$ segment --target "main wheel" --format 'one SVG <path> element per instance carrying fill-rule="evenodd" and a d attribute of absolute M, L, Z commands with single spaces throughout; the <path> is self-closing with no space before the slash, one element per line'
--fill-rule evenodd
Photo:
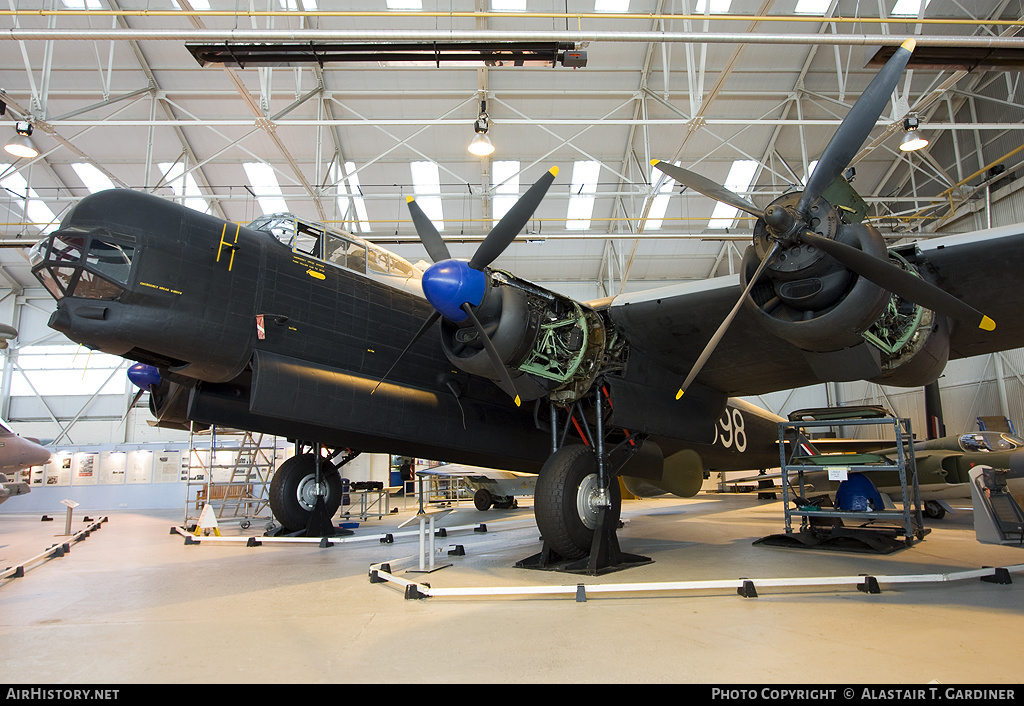
<path fill-rule="evenodd" d="M 589 555 L 601 508 L 597 505 L 599 490 L 596 459 L 589 447 L 578 445 L 564 446 L 549 457 L 540 472 L 535 488 L 535 517 L 542 536 L 548 546 L 566 559 L 578 559 Z M 621 509 L 621 492 L 617 483 L 612 483 L 609 492 L 610 507 L 605 521 L 617 524 Z"/>
<path fill-rule="evenodd" d="M 285 529 L 294 531 L 306 528 L 318 496 L 316 480 L 316 458 L 311 454 L 301 454 L 286 460 L 276 471 L 271 481 L 269 503 L 274 516 Z M 337 467 L 325 460 L 321 460 L 321 486 L 318 493 L 324 496 L 325 507 L 329 518 L 333 516 L 340 506 L 342 498 L 342 482 Z"/>
<path fill-rule="evenodd" d="M 492 495 L 487 489 L 483 488 L 477 490 L 473 497 L 475 508 L 481 511 L 486 511 L 492 506 Z"/>

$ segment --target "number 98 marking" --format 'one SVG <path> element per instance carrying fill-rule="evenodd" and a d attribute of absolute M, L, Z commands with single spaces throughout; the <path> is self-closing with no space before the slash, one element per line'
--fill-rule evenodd
<path fill-rule="evenodd" d="M 744 419 L 739 409 L 726 409 L 725 413 L 716 426 L 716 437 L 715 442 L 720 442 L 726 449 L 734 447 L 740 453 L 745 451 L 747 444 Z"/>

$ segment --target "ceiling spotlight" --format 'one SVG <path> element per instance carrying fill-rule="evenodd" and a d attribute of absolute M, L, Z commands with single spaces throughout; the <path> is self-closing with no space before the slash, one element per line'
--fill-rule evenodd
<path fill-rule="evenodd" d="M 489 120 L 486 110 L 486 101 L 482 100 L 480 113 L 474 124 L 475 135 L 468 147 L 468 151 L 477 156 L 483 157 L 488 156 L 494 152 L 494 147 L 487 133 L 489 125 Z"/>
<path fill-rule="evenodd" d="M 16 136 L 11 139 L 4 147 L 5 151 L 14 156 L 21 158 L 35 158 L 39 153 L 33 144 L 29 136 L 32 134 L 33 129 L 31 123 L 24 121 L 18 121 L 16 124 Z"/>
<path fill-rule="evenodd" d="M 900 150 L 906 152 L 919 150 L 928 145 L 929 141 L 918 133 L 919 121 L 917 115 L 912 115 L 905 118 L 903 122 L 905 133 L 900 144 Z"/>

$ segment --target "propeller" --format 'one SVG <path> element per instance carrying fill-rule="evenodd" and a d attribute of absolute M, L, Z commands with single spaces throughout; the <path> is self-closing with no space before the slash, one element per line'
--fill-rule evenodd
<path fill-rule="evenodd" d="M 678 400 L 697 376 L 735 317 L 739 307 L 763 272 L 780 254 L 782 249 L 803 244 L 815 246 L 853 272 L 906 300 L 958 320 L 968 321 L 985 330 L 994 330 L 995 321 L 938 287 L 904 269 L 837 240 L 821 236 L 810 229 L 810 209 L 841 174 L 869 134 L 885 107 L 916 46 L 915 39 L 907 39 L 875 76 L 844 119 L 824 150 L 795 207 L 774 205 L 763 211 L 747 199 L 696 173 L 659 160 L 651 160 L 652 165 L 686 187 L 755 216 L 764 223 L 772 246 L 761 262 L 737 303 L 704 348 L 676 396 Z"/>
<path fill-rule="evenodd" d="M 521 400 L 500 356 L 474 311 L 482 302 L 487 286 L 486 268 L 505 250 L 527 223 L 542 200 L 558 172 L 558 167 L 552 167 L 536 182 L 526 192 L 492 229 L 469 261 L 453 259 L 444 241 L 433 224 L 412 197 L 406 199 L 418 234 L 434 264 L 425 271 L 422 278 L 422 286 L 424 294 L 435 310 L 427 319 L 413 338 L 375 387 L 374 392 L 393 370 L 408 351 L 441 316 L 457 325 L 467 321 L 475 330 L 492 365 L 502 384 L 514 397 L 515 405 L 520 406 Z"/>

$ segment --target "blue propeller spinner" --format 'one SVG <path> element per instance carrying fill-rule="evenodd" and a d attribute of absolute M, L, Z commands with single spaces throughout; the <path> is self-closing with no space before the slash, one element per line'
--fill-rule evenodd
<path fill-rule="evenodd" d="M 469 261 L 452 259 L 444 240 L 411 195 L 407 200 L 413 222 L 423 244 L 434 263 L 424 273 L 421 284 L 425 296 L 435 310 L 423 325 L 374 389 L 380 386 L 414 343 L 441 317 L 455 323 L 462 323 L 468 320 L 478 333 L 493 367 L 504 388 L 513 396 L 517 407 L 521 401 L 510 375 L 473 310 L 482 303 L 488 281 L 487 268 L 509 245 L 528 222 L 558 172 L 558 167 L 551 167 L 501 219 L 490 232 Z"/>

